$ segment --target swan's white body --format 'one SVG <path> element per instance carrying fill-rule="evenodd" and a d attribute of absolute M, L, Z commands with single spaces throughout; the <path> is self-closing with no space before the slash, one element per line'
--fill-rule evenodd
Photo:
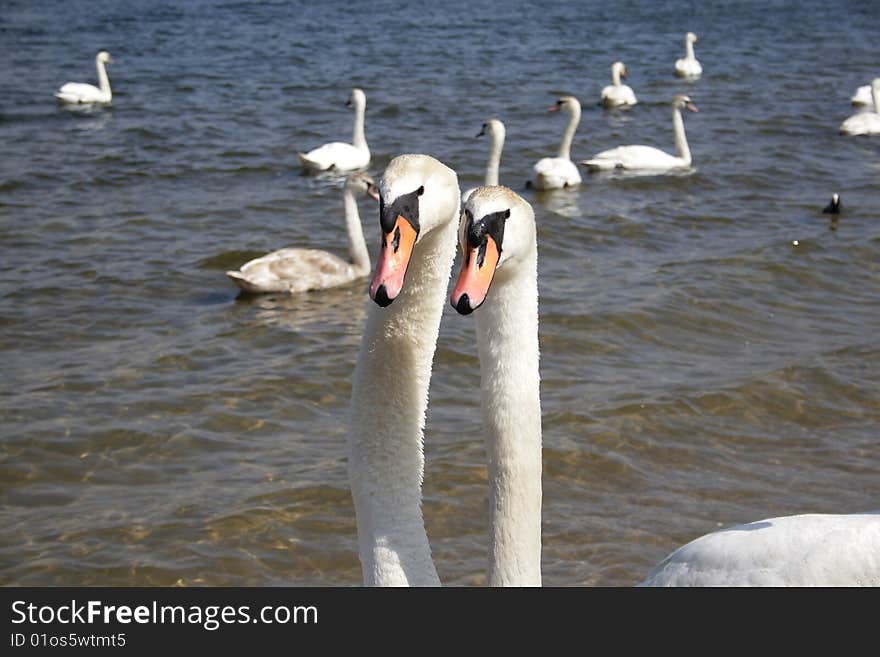
<path fill-rule="evenodd" d="M 851 99 L 851 104 L 854 106 L 873 106 L 872 89 L 871 84 L 858 87 Z"/>
<path fill-rule="evenodd" d="M 621 78 L 627 78 L 627 71 L 625 65 L 621 62 L 615 62 L 612 66 L 611 70 L 612 78 L 612 84 L 604 87 L 601 94 L 602 105 L 607 108 L 612 107 L 629 106 L 637 104 L 637 99 L 631 87 L 621 83 Z"/>
<path fill-rule="evenodd" d="M 364 168 L 369 164 L 371 157 L 365 136 L 365 116 L 366 100 L 364 92 L 356 88 L 352 90 L 350 99 L 347 104 L 353 105 L 355 112 L 353 135 L 352 143 L 336 142 L 327 143 L 306 153 L 297 153 L 301 164 L 304 169 L 312 171 L 324 171 L 332 169 L 338 171 L 350 171 Z"/>
<path fill-rule="evenodd" d="M 563 188 L 580 184 L 582 179 L 577 167 L 571 160 L 570 155 L 572 141 L 581 117 L 581 106 L 578 100 L 572 96 L 565 96 L 560 98 L 550 111 L 564 110 L 569 113 L 569 120 L 559 150 L 557 157 L 549 157 L 540 159 L 533 167 L 533 178 L 530 185 L 539 190 L 547 190 Z"/>
<path fill-rule="evenodd" d="M 871 86 L 873 109 L 872 111 L 863 111 L 847 118 L 841 125 L 839 129 L 841 134 L 854 135 L 873 135 L 880 134 L 880 78 L 876 78 L 872 82 Z"/>
<path fill-rule="evenodd" d="M 456 172 L 426 155 L 401 155 L 390 162 L 380 182 L 383 246 L 370 289 L 372 298 L 387 308 L 370 307 L 353 378 L 348 437 L 350 482 L 357 516 L 359 551 L 365 585 L 439 585 L 439 580 L 432 560 L 421 509 L 421 487 L 424 463 L 423 434 L 433 359 L 446 290 L 455 254 L 455 230 L 461 201 Z M 415 213 L 419 227 L 414 244 L 407 241 L 406 219 Z M 386 218 L 392 222 L 392 228 L 385 225 Z M 406 249 L 406 261 L 399 259 Z"/>
<path fill-rule="evenodd" d="M 688 32 L 685 39 L 686 53 L 685 57 L 675 61 L 675 72 L 676 76 L 684 78 L 696 78 L 702 75 L 702 67 L 699 61 L 695 57 L 693 44 L 698 41 L 697 36 L 692 32 Z"/>
<path fill-rule="evenodd" d="M 106 51 L 100 51 L 97 55 L 95 61 L 99 83 L 98 87 L 90 84 L 69 82 L 63 85 L 54 95 L 59 102 L 71 104 L 109 104 L 112 100 L 112 93 L 105 65 L 114 61 Z"/>
<path fill-rule="evenodd" d="M 880 586 L 880 512 L 833 515 L 813 514 L 773 518 L 737 526 L 702 536 L 675 551 L 656 567 L 640 585 L 649 586 Z"/>
<path fill-rule="evenodd" d="M 499 177 L 500 161 L 505 139 L 506 131 L 504 124 L 499 119 L 490 119 L 483 125 L 478 137 L 488 134 L 491 140 L 490 152 L 484 179 L 484 186 L 499 185 Z M 471 188 L 462 194 L 462 205 L 464 205 L 471 194 L 476 188 Z"/>
<path fill-rule="evenodd" d="M 226 271 L 227 275 L 244 291 L 250 293 L 295 293 L 334 287 L 343 285 L 368 275 L 370 271 L 370 262 L 355 196 L 356 191 L 375 194 L 371 177 L 359 173 L 349 177 L 345 184 L 344 197 L 344 208 L 350 257 L 349 262 L 329 252 L 315 249 L 284 248 L 248 262 L 236 271 Z"/>
<path fill-rule="evenodd" d="M 467 314 L 474 311 L 481 373 L 481 407 L 484 439 L 489 463 L 491 533 L 489 555 L 489 584 L 493 586 L 541 586 L 541 501 L 542 441 L 539 375 L 536 230 L 533 210 L 529 204 L 505 186 L 478 187 L 465 204 L 460 231 L 460 241 L 464 255 L 461 274 L 450 299 L 460 313 Z M 502 234 L 485 226 L 504 222 Z"/>
<path fill-rule="evenodd" d="M 640 145 L 622 146 L 601 152 L 588 159 L 580 162 L 591 170 L 607 170 L 620 169 L 661 171 L 691 167 L 692 158 L 685 134 L 681 109 L 686 108 L 692 111 L 698 111 L 687 96 L 677 95 L 673 101 L 673 124 L 677 156 L 672 155 L 653 147 Z"/>

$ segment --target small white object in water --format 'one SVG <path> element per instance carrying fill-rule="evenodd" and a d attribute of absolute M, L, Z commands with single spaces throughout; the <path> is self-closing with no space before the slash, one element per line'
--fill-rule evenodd
<path fill-rule="evenodd" d="M 792 244 L 795 246 L 797 246 L 799 245 L 799 241 L 797 240 L 793 240 Z"/>

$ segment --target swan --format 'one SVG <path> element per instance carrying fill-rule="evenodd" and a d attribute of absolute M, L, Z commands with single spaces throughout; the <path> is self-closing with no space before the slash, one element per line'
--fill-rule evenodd
<path fill-rule="evenodd" d="M 112 93 L 105 65 L 114 61 L 108 52 L 102 50 L 96 56 L 95 61 L 99 83 L 99 87 L 90 84 L 69 82 L 64 84 L 54 95 L 58 102 L 76 104 L 109 104 L 112 100 Z"/>
<path fill-rule="evenodd" d="M 699 61 L 695 57 L 693 44 L 699 40 L 693 32 L 688 32 L 685 38 L 686 54 L 684 58 L 676 60 L 675 65 L 675 74 L 677 77 L 690 78 L 698 78 L 702 73 L 702 67 Z"/>
<path fill-rule="evenodd" d="M 873 106 L 873 110 L 860 112 L 846 119 L 841 125 L 839 129 L 841 134 L 854 135 L 873 135 L 880 134 L 880 78 L 875 78 L 872 82 L 871 87 Z"/>
<path fill-rule="evenodd" d="M 344 187 L 344 208 L 351 261 L 346 261 L 326 251 L 300 248 L 284 248 L 248 262 L 236 271 L 226 271 L 227 275 L 246 293 L 294 293 L 339 286 L 368 275 L 370 271 L 370 260 L 365 242 L 355 194 L 359 191 L 366 193 L 378 200 L 378 193 L 371 177 L 363 172 L 350 175 Z"/>
<path fill-rule="evenodd" d="M 364 125 L 365 119 L 366 98 L 364 92 L 358 88 L 354 88 L 345 106 L 353 106 L 355 110 L 354 126 L 352 143 L 332 142 L 323 145 L 306 153 L 298 153 L 299 160 L 303 168 L 310 171 L 325 171 L 331 169 L 339 171 L 347 171 L 361 169 L 368 165 L 371 158 L 365 135 Z"/>
<path fill-rule="evenodd" d="M 481 405 L 484 439 L 489 462 L 491 535 L 489 555 L 489 584 L 493 586 L 541 586 L 541 500 L 542 440 L 539 377 L 536 228 L 533 208 L 512 190 L 499 186 L 486 186 L 476 189 L 466 203 L 462 214 L 459 235 L 463 255 L 460 274 L 450 298 L 451 305 L 463 316 L 474 312 L 481 374 Z"/>
<path fill-rule="evenodd" d="M 353 377 L 347 444 L 350 485 L 356 513 L 360 557 L 365 585 L 400 586 L 410 585 L 439 586 L 424 525 L 421 507 L 421 486 L 424 466 L 423 437 L 428 390 L 444 300 L 456 249 L 455 235 L 461 202 L 457 173 L 431 156 L 410 154 L 397 156 L 388 165 L 379 183 L 380 199 L 381 250 L 368 293 L 376 303 L 369 310 Z"/>
<path fill-rule="evenodd" d="M 858 87 L 851 99 L 851 104 L 854 106 L 872 106 L 873 102 L 871 88 L 871 84 Z"/>
<path fill-rule="evenodd" d="M 579 162 L 591 170 L 636 169 L 658 171 L 691 167 L 692 158 L 685 134 L 681 110 L 685 108 L 693 112 L 698 112 L 697 108 L 686 95 L 676 95 L 673 101 L 673 124 L 677 157 L 653 147 L 638 145 L 622 146 L 601 152 L 588 159 Z"/>
<path fill-rule="evenodd" d="M 860 514 L 809 514 L 772 518 L 733 527 L 705 535 L 676 550 L 658 565 L 638 586 L 880 586 L 880 511 Z"/>
<path fill-rule="evenodd" d="M 501 155 L 505 139 L 506 131 L 503 122 L 497 119 L 490 119 L 482 125 L 480 132 L 475 136 L 478 137 L 488 134 L 491 139 L 490 154 L 486 170 L 484 181 L 485 185 L 499 185 L 499 172 Z M 462 204 L 463 206 L 469 196 L 476 188 L 470 188 L 462 196 Z"/>
<path fill-rule="evenodd" d="M 550 112 L 564 110 L 570 114 L 569 121 L 562 139 L 557 157 L 549 157 L 540 159 L 533 167 L 534 178 L 529 184 L 539 190 L 557 189 L 580 184 L 582 179 L 576 165 L 570 159 L 571 144 L 581 116 L 581 106 L 578 100 L 572 96 L 563 96 L 558 99 L 555 105 L 549 108 Z"/>
<path fill-rule="evenodd" d="M 611 68 L 612 84 L 604 87 L 601 93 L 601 98 L 603 106 L 607 108 L 611 107 L 628 106 L 637 104 L 637 100 L 632 88 L 621 83 L 621 78 L 627 79 L 627 70 L 623 62 L 618 61 L 613 63 Z"/>

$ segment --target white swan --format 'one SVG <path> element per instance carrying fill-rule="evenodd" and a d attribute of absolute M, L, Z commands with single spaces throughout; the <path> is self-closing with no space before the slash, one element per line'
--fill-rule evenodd
<path fill-rule="evenodd" d="M 533 210 L 527 202 L 506 187 L 490 186 L 476 189 L 464 206 L 459 233 L 463 256 L 460 275 L 449 300 L 460 314 L 475 312 L 477 342 L 481 373 L 481 406 L 484 439 L 489 462 L 491 535 L 489 555 L 489 584 L 493 586 L 541 586 L 541 502 L 542 440 L 539 377 L 536 228 Z"/>
<path fill-rule="evenodd" d="M 539 190 L 557 189 L 580 184 L 582 179 L 577 167 L 570 159 L 571 144 L 581 116 L 581 106 L 578 100 L 572 96 L 564 96 L 559 98 L 554 106 L 550 107 L 549 111 L 565 110 L 570 116 L 559 150 L 557 157 L 549 157 L 540 159 L 533 167 L 533 179 L 529 184 Z"/>
<path fill-rule="evenodd" d="M 487 134 L 491 137 L 490 153 L 484 179 L 484 185 L 499 185 L 499 178 L 500 160 L 505 139 L 506 131 L 504 123 L 497 119 L 490 119 L 482 125 L 480 132 L 476 136 L 477 138 Z M 467 199 L 476 188 L 469 188 L 462 196 L 462 205 L 465 205 Z"/>
<path fill-rule="evenodd" d="M 422 447 L 428 389 L 445 296 L 456 248 L 455 234 L 460 205 L 460 194 L 456 172 L 427 155 L 400 155 L 390 162 L 379 184 L 382 243 L 369 294 L 378 305 L 369 310 L 353 379 L 348 435 L 348 468 L 357 519 L 359 550 L 365 585 L 439 585 L 426 534 L 421 509 L 421 487 L 424 463 Z"/>
<path fill-rule="evenodd" d="M 691 167 L 692 159 L 685 133 L 681 110 L 685 108 L 694 112 L 698 111 L 687 95 L 676 95 L 673 101 L 673 125 L 677 155 L 673 156 L 657 148 L 639 145 L 622 146 L 601 152 L 588 159 L 579 162 L 591 170 L 600 170 L 623 169 L 659 171 Z"/>
<path fill-rule="evenodd" d="M 608 107 L 631 106 L 637 104 L 637 99 L 631 87 L 621 83 L 621 78 L 627 79 L 627 70 L 623 62 L 618 61 L 613 63 L 611 68 L 612 84 L 604 87 L 601 93 L 601 100 L 604 107 Z"/>
<path fill-rule="evenodd" d="M 677 77 L 690 78 L 698 78 L 702 73 L 702 67 L 699 61 L 695 57 L 693 44 L 699 40 L 693 32 L 688 32 L 685 39 L 686 53 L 685 57 L 675 61 L 675 74 Z"/>
<path fill-rule="evenodd" d="M 335 255 L 322 250 L 298 248 L 284 248 L 248 262 L 237 271 L 226 271 L 227 275 L 244 291 L 250 293 L 295 293 L 339 286 L 368 275 L 370 271 L 370 260 L 365 243 L 355 192 L 364 192 L 378 199 L 378 193 L 370 176 L 364 173 L 355 173 L 347 179 L 344 189 L 344 209 L 351 261 L 347 262 Z"/>
<path fill-rule="evenodd" d="M 657 566 L 639 586 L 880 586 L 880 511 L 866 514 L 810 514 L 773 518 L 733 527 L 702 536 L 675 551 Z"/>
<path fill-rule="evenodd" d="M 871 84 L 868 85 L 864 85 L 857 88 L 855 93 L 851 98 L 851 104 L 854 106 L 873 106 L 872 89 Z"/>
<path fill-rule="evenodd" d="M 854 135 L 873 135 L 880 134 L 880 78 L 875 78 L 872 82 L 871 86 L 873 105 L 873 110 L 860 112 L 846 119 L 840 126 L 839 130 L 841 134 Z"/>
<path fill-rule="evenodd" d="M 95 58 L 99 87 L 90 84 L 69 82 L 63 85 L 54 95 L 58 102 L 74 104 L 109 104 L 112 100 L 112 93 L 105 65 L 114 62 L 107 51 L 100 51 Z"/>
<path fill-rule="evenodd" d="M 339 171 L 347 171 L 361 169 L 369 164 L 371 157 L 365 136 L 365 116 L 366 100 L 364 92 L 360 89 L 354 88 L 345 106 L 353 106 L 355 110 L 354 126 L 352 143 L 336 142 L 327 143 L 306 153 L 298 153 L 299 160 L 303 168 L 310 171 L 325 171 L 331 169 Z"/>

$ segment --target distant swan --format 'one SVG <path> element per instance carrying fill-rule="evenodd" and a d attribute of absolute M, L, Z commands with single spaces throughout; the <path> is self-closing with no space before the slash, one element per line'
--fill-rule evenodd
<path fill-rule="evenodd" d="M 686 57 L 676 60 L 675 65 L 675 75 L 679 77 L 688 78 L 698 78 L 702 73 L 702 67 L 699 61 L 695 57 L 693 44 L 699 40 L 693 32 L 688 32 L 685 39 L 686 51 Z"/>
<path fill-rule="evenodd" d="M 637 104 L 637 99 L 631 87 L 621 83 L 621 78 L 627 79 L 627 70 L 623 62 L 617 61 L 611 66 L 612 84 L 603 88 L 601 96 L 603 106 L 607 108 L 610 107 L 629 106 Z"/>
<path fill-rule="evenodd" d="M 298 248 L 284 248 L 248 262 L 237 271 L 226 271 L 227 275 L 244 291 L 250 293 L 294 293 L 339 286 L 368 275 L 370 271 L 370 260 L 365 242 L 355 194 L 360 191 L 378 199 L 378 194 L 371 177 L 364 173 L 350 175 L 344 187 L 344 207 L 351 262 L 347 262 L 337 256 L 322 250 Z"/>
<path fill-rule="evenodd" d="M 841 125 L 839 129 L 841 134 L 854 135 L 873 135 L 880 134 L 880 78 L 875 78 L 872 82 L 871 87 L 873 106 L 872 111 L 863 111 L 847 118 Z"/>
<path fill-rule="evenodd" d="M 310 171 L 325 171 L 331 169 L 338 171 L 349 171 L 364 168 L 369 164 L 371 157 L 365 136 L 365 116 L 366 100 L 364 92 L 360 89 L 354 88 L 345 106 L 354 106 L 355 112 L 353 135 L 352 143 L 336 142 L 327 143 L 304 154 L 298 153 L 299 159 L 303 168 Z"/>
<path fill-rule="evenodd" d="M 504 124 L 499 119 L 491 119 L 482 125 L 481 131 L 475 136 L 479 137 L 488 134 L 491 139 L 490 153 L 484 179 L 484 185 L 499 185 L 499 176 L 500 160 L 505 138 L 506 132 Z M 469 196 L 476 188 L 470 188 L 462 196 L 462 204 L 463 206 Z"/>
<path fill-rule="evenodd" d="M 95 58 L 97 73 L 100 87 L 96 87 L 90 84 L 69 82 L 63 85 L 54 95 L 58 102 L 74 104 L 109 104 L 112 100 L 112 94 L 108 76 L 106 71 L 105 64 L 114 63 L 109 53 L 105 51 L 100 51 Z"/>
<path fill-rule="evenodd" d="M 685 133 L 681 110 L 685 108 L 694 112 L 698 111 L 687 95 L 676 95 L 673 101 L 673 124 L 677 157 L 656 148 L 640 145 L 622 146 L 601 152 L 589 159 L 579 162 L 591 170 L 605 170 L 620 169 L 660 171 L 690 167 L 692 159 Z"/>
<path fill-rule="evenodd" d="M 581 106 L 578 100 L 572 96 L 563 96 L 558 99 L 555 105 L 549 108 L 550 112 L 564 110 L 570 114 L 569 120 L 559 148 L 557 157 L 549 157 L 540 159 L 533 167 L 533 178 L 530 182 L 531 186 L 539 190 L 548 190 L 562 188 L 580 184 L 582 179 L 577 167 L 570 159 L 570 151 L 573 138 L 581 117 Z"/>
<path fill-rule="evenodd" d="M 873 102 L 871 88 L 871 84 L 858 87 L 851 99 L 851 104 L 854 106 L 872 106 Z"/>
<path fill-rule="evenodd" d="M 728 528 L 705 535 L 674 551 L 650 573 L 640 586 L 795 586 L 880 586 L 880 512 L 858 514 L 810 514 L 773 518 Z"/>

